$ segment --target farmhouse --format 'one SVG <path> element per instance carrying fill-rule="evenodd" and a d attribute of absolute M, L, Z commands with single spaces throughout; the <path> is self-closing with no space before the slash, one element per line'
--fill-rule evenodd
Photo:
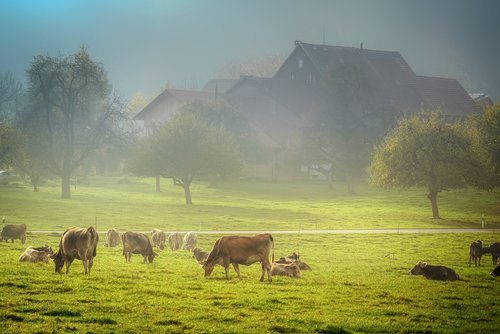
<path fill-rule="evenodd" d="M 355 47 L 334 46 L 304 43 L 300 41 L 295 41 L 295 48 L 272 78 L 266 78 L 251 76 L 242 76 L 238 79 L 214 79 L 209 81 L 202 91 L 187 91 L 167 89 L 135 116 L 135 120 L 143 120 L 146 134 L 151 133 L 156 125 L 165 122 L 185 104 L 196 101 L 212 101 L 216 99 L 223 99 L 246 117 L 249 121 L 261 145 L 269 152 L 272 160 L 259 165 L 255 165 L 249 173 L 266 175 L 275 178 L 277 157 L 292 146 L 297 135 L 306 127 L 320 124 L 322 115 L 336 112 L 347 103 L 356 111 L 366 116 L 366 122 L 372 124 L 378 123 L 390 128 L 398 117 L 425 109 L 440 109 L 447 120 L 459 119 L 471 114 L 481 112 L 481 108 L 455 79 L 421 76 L 417 76 L 406 62 L 399 52 L 374 50 Z"/>

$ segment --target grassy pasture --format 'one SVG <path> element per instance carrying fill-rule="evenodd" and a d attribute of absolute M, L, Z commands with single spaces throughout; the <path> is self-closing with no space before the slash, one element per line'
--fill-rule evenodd
<path fill-rule="evenodd" d="M 87 185 L 77 186 L 73 191 L 73 200 L 61 200 L 59 185 L 54 182 L 42 187 L 40 193 L 34 193 L 27 187 L 0 187 L 0 216 L 5 216 L 8 223 L 26 223 L 30 230 L 62 230 L 69 226 L 94 225 L 96 218 L 98 230 L 105 230 L 112 227 L 127 230 L 162 228 L 167 231 L 210 230 L 294 230 L 321 229 L 408 228 L 459 227 L 480 227 L 481 214 L 485 214 L 486 227 L 500 228 L 500 191 L 480 192 L 472 189 L 444 192 L 438 198 L 442 219 L 438 221 L 432 219 L 431 209 L 424 190 L 390 191 L 374 190 L 362 184 L 358 186 L 359 196 L 344 196 L 345 185 L 341 184 L 332 192 L 322 183 L 303 183 L 271 184 L 246 182 L 223 184 L 217 189 L 209 189 L 203 184 L 195 184 L 192 188 L 194 206 L 185 206 L 182 188 L 172 186 L 169 180 L 163 179 L 162 192 L 154 192 L 154 179 L 95 177 L 90 179 Z"/>
<path fill-rule="evenodd" d="M 121 248 L 105 248 L 102 234 L 91 276 L 84 277 L 81 261 L 74 261 L 69 275 L 54 274 L 53 264 L 29 264 L 16 261 L 27 245 L 39 246 L 47 243 L 57 250 L 59 238 L 56 234 L 33 233 L 28 235 L 27 244 L 0 243 L 0 333 L 17 333 L 90 332 L 95 333 L 188 332 L 289 333 L 400 332 L 473 332 L 496 333 L 500 327 L 500 283 L 488 275 L 493 267 L 490 256 L 484 257 L 482 267 L 468 267 L 468 246 L 472 240 L 482 239 L 486 245 L 498 240 L 499 234 L 440 234 L 418 235 L 400 234 L 288 235 L 274 234 L 276 258 L 297 251 L 312 268 L 313 272 L 303 272 L 301 280 L 275 276 L 272 284 L 258 282 L 260 266 L 241 267 L 243 280 L 239 281 L 231 268 L 232 280 L 225 281 L 223 268 L 216 268 L 211 278 L 205 278 L 189 252 L 164 250 L 152 264 L 143 264 L 137 254 L 128 265 L 121 254 Z M 415 189 L 402 192 L 374 190 L 362 185 L 358 187 L 359 196 L 344 196 L 344 185 L 331 192 L 323 184 L 307 183 L 274 184 L 248 183 L 222 184 L 219 189 L 209 189 L 200 183 L 193 186 L 193 206 L 184 206 L 182 190 L 164 180 L 162 193 L 155 193 L 153 179 L 95 177 L 73 190 L 73 200 L 60 200 L 58 184 L 49 184 L 36 193 L 23 186 L 0 187 L 0 216 L 5 215 L 8 223 L 26 223 L 29 230 L 62 230 L 67 227 L 94 225 L 96 216 L 99 231 L 115 226 L 122 230 L 150 231 L 154 226 L 168 230 L 276 230 L 455 227 L 480 227 L 480 215 L 485 213 L 487 227 L 500 228 L 500 191 L 486 193 L 468 190 L 441 193 L 439 200 L 443 220 L 433 221 L 424 190 Z M 455 282 L 429 281 L 420 276 L 412 276 L 407 273 L 418 260 L 449 266 L 458 272 L 462 280 Z M 199 246 L 207 251 L 211 248 L 218 235 L 200 234 Z"/>
<path fill-rule="evenodd" d="M 225 281 L 222 267 L 216 268 L 210 278 L 204 278 L 202 270 L 187 251 L 162 251 L 152 264 L 144 264 L 138 255 L 133 256 L 130 264 L 125 263 L 120 247 L 105 248 L 101 239 L 91 275 L 85 278 L 81 261 L 74 261 L 69 275 L 53 273 L 53 264 L 38 264 L 18 263 L 17 258 L 25 247 L 19 243 L 0 243 L 0 269 L 0 319 L 3 333 L 28 333 L 79 332 L 105 333 L 182 332 L 198 333 L 207 332 L 260 333 L 267 332 L 290 333 L 395 332 L 427 332 L 496 333 L 500 327 L 500 283 L 489 276 L 492 266 L 491 257 L 483 257 L 483 266 L 469 268 L 467 262 L 469 241 L 481 238 L 486 244 L 498 240 L 498 234 L 369 235 L 283 235 L 275 234 L 276 257 L 297 250 L 314 271 L 303 271 L 301 279 L 274 277 L 273 283 L 259 283 L 260 267 L 256 265 L 241 268 L 243 279 L 239 281 L 231 268 L 231 280 Z M 453 267 L 463 279 L 456 282 L 429 281 L 421 276 L 410 276 L 407 271 L 419 260 Z M 30 245 L 48 243 L 57 249 L 58 237 L 41 234 L 30 235 Z M 200 247 L 209 250 L 217 235 L 200 235 Z"/>

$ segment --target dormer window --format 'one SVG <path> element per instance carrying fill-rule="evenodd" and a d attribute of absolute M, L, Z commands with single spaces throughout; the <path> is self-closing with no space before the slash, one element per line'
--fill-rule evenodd
<path fill-rule="evenodd" d="M 303 68 L 303 59 L 300 58 L 298 62 L 298 68 L 301 69 Z"/>

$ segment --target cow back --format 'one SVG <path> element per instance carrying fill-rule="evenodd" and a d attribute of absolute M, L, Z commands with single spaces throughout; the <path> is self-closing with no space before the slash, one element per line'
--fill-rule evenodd
<path fill-rule="evenodd" d="M 94 227 L 91 226 L 87 228 L 69 228 L 64 232 L 60 242 L 60 247 L 59 252 L 62 252 L 66 256 L 77 259 L 82 259 L 83 254 L 86 254 L 87 257 L 95 257 L 96 255 L 97 244 L 99 239 L 98 234 Z"/>
<path fill-rule="evenodd" d="M 271 235 L 266 233 L 267 234 L 259 234 L 255 236 L 223 236 L 217 240 L 206 262 L 209 265 L 215 264 L 220 257 L 226 257 L 230 258 L 232 262 L 243 264 L 250 264 L 258 261 L 262 259 L 268 259 L 272 247 L 273 249 L 273 239 Z M 273 252 L 273 263 L 274 261 L 274 250 Z"/>

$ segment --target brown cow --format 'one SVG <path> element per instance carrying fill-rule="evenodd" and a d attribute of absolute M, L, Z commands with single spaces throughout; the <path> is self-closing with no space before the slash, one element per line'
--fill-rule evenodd
<path fill-rule="evenodd" d="M 498 242 L 496 242 L 491 245 L 491 246 L 483 248 L 483 254 L 485 254 L 489 253 L 492 255 L 492 259 L 493 265 L 496 265 L 498 260 L 500 257 L 500 243 Z"/>
<path fill-rule="evenodd" d="M 203 264 L 206 260 L 207 259 L 209 254 L 196 247 L 196 248 L 193 249 L 193 255 L 192 257 L 196 259 L 196 260 L 199 264 Z"/>
<path fill-rule="evenodd" d="M 428 279 L 437 280 L 448 280 L 452 281 L 460 279 L 458 275 L 453 269 L 443 266 L 439 266 L 429 265 L 425 262 L 418 262 L 415 266 L 410 272 L 413 275 L 422 275 Z"/>
<path fill-rule="evenodd" d="M 0 234 L 0 241 L 3 241 L 7 242 L 10 238 L 13 244 L 15 239 L 20 239 L 23 245 L 24 243 L 25 245 L 26 237 L 26 232 L 27 228 L 25 224 L 15 225 L 17 224 L 8 224 L 3 226 L 3 228 Z"/>
<path fill-rule="evenodd" d="M 205 271 L 205 277 L 210 276 L 216 264 L 222 263 L 225 269 L 226 278 L 229 279 L 229 264 L 232 264 L 239 278 L 241 279 L 239 264 L 249 265 L 259 261 L 262 267 L 260 282 L 264 281 L 265 272 L 267 272 L 269 282 L 272 282 L 271 271 L 271 263 L 269 260 L 269 255 L 272 247 L 273 252 L 272 259 L 274 263 L 274 241 L 271 234 L 265 233 L 252 236 L 223 236 L 216 241 L 203 267 Z"/>
<path fill-rule="evenodd" d="M 194 232 L 188 232 L 184 235 L 182 249 L 192 251 L 197 245 L 197 240 L 198 238 L 196 233 Z"/>
<path fill-rule="evenodd" d="M 131 255 L 134 254 L 141 254 L 144 258 L 143 262 L 147 262 L 152 263 L 154 259 L 158 254 L 154 252 L 149 237 L 142 233 L 129 232 L 125 232 L 122 236 L 123 250 L 123 255 L 128 263 L 130 263 Z"/>
<path fill-rule="evenodd" d="M 306 263 L 302 261 L 297 258 L 295 259 L 292 257 L 286 256 L 288 257 L 279 257 L 281 258 L 274 263 L 285 264 L 294 264 L 298 266 L 300 270 L 312 270 L 310 266 Z"/>
<path fill-rule="evenodd" d="M 49 257 L 49 256 L 53 254 L 53 252 L 52 248 L 47 245 L 39 247 L 37 247 L 30 246 L 23 252 L 19 258 L 19 262 L 33 262 L 31 263 L 41 262 L 48 263 Z"/>
<path fill-rule="evenodd" d="M 85 274 L 89 274 L 93 265 L 93 259 L 96 255 L 96 251 L 98 239 L 99 239 L 98 234 L 94 227 L 91 226 L 87 228 L 81 228 L 73 227 L 65 230 L 61 238 L 58 252 L 52 255 L 55 265 L 55 272 L 60 273 L 65 263 L 66 265 L 66 274 L 69 274 L 69 269 L 74 259 L 82 260 Z"/>
<path fill-rule="evenodd" d="M 168 240 L 170 248 L 173 251 L 175 251 L 181 248 L 182 244 L 183 238 L 181 234 L 177 232 L 174 232 L 168 236 Z"/>
<path fill-rule="evenodd" d="M 474 241 L 470 244 L 469 253 L 469 267 L 471 266 L 471 262 L 474 261 L 475 266 L 480 266 L 481 260 L 481 258 L 483 254 L 483 246 L 481 240 L 476 240 L 478 241 Z"/>
<path fill-rule="evenodd" d="M 164 231 L 157 229 L 153 229 L 152 233 L 151 231 L 151 235 L 152 243 L 153 247 L 157 247 L 161 249 L 159 250 L 163 250 L 165 246 L 166 236 Z"/>
<path fill-rule="evenodd" d="M 115 228 L 107 230 L 106 234 L 106 238 L 104 246 L 107 247 L 115 247 L 119 245 L 121 240 L 119 231 L 116 229 Z"/>
<path fill-rule="evenodd" d="M 286 276 L 294 278 L 299 278 L 301 277 L 300 273 L 300 269 L 297 264 L 293 263 L 288 264 L 284 263 L 278 263 L 276 262 L 272 264 L 271 273 L 272 276 Z"/>

